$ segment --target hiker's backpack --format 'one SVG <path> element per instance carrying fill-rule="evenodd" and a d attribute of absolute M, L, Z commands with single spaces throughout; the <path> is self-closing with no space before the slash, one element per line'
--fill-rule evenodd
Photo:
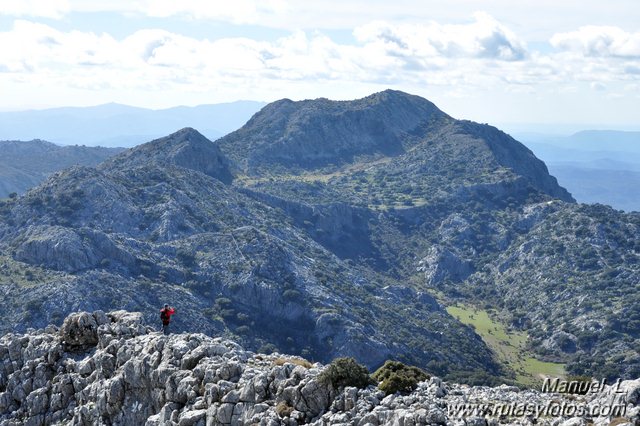
<path fill-rule="evenodd" d="M 170 318 L 169 317 L 167 314 L 165 309 L 162 309 L 160 312 L 160 318 L 162 321 L 166 321 Z"/>

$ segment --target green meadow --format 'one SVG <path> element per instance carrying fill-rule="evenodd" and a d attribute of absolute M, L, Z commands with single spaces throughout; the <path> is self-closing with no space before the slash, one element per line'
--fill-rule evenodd
<path fill-rule="evenodd" d="M 514 372 L 516 381 L 521 384 L 531 386 L 539 385 L 544 377 L 565 377 L 564 364 L 540 361 L 526 348 L 527 336 L 525 332 L 510 330 L 501 322 L 493 320 L 487 311 L 464 305 L 446 307 L 447 312 L 461 322 L 472 326 L 485 342 L 494 352 L 501 363 Z"/>

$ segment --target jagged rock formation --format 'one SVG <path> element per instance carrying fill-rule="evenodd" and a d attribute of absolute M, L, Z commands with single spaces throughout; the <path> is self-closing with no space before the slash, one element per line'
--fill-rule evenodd
<path fill-rule="evenodd" d="M 4 425 L 46 425 L 63 424 L 86 425 L 104 424 L 121 425 L 263 425 L 267 426 L 308 424 L 317 425 L 462 425 L 531 424 L 533 416 L 526 417 L 490 415 L 487 420 L 470 405 L 468 413 L 458 411 L 460 404 L 551 404 L 606 405 L 614 395 L 612 386 L 606 393 L 584 396 L 551 394 L 505 386 L 492 388 L 463 386 L 444 382 L 435 376 L 423 382 L 410 394 L 394 394 L 387 396 L 372 385 L 363 390 L 352 387 L 338 388 L 318 377 L 326 367 L 317 363 L 313 365 L 300 358 L 276 354 L 268 355 L 249 352 L 234 342 L 201 334 L 176 334 L 165 336 L 144 326 L 140 314 L 119 311 L 107 313 L 98 310 L 92 314 L 84 312 L 70 315 L 60 330 L 53 326 L 23 335 L 6 335 L 0 339 L 0 422 Z M 640 380 L 623 382 L 620 387 L 627 398 L 625 412 L 615 418 L 616 424 L 640 424 Z M 586 423 L 587 418 L 550 416 L 534 418 L 538 425 L 580 425 Z M 611 416 L 589 418 L 596 426 L 609 424 Z"/>

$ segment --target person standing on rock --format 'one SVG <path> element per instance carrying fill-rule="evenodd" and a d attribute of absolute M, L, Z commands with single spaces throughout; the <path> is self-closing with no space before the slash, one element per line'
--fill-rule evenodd
<path fill-rule="evenodd" d="M 172 315 L 175 314 L 175 309 L 167 304 L 163 306 L 165 307 L 160 310 L 160 318 L 162 322 L 163 326 L 163 334 L 168 335 L 169 333 L 169 327 Z"/>

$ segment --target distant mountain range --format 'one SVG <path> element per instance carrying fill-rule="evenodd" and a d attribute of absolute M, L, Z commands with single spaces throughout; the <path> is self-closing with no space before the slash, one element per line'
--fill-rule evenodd
<path fill-rule="evenodd" d="M 133 107 L 114 103 L 90 107 L 70 107 L 12 112 L 0 112 L 0 140 L 22 140 L 43 139 L 57 144 L 114 147 L 131 147 L 172 132 L 179 128 L 188 127 L 199 128 L 206 137 L 214 140 L 240 127 L 265 104 L 253 101 L 238 101 L 234 102 L 190 107 L 182 106 L 158 110 Z"/>
<path fill-rule="evenodd" d="M 125 148 L 112 148 L 77 146 L 61 146 L 40 140 L 30 141 L 0 141 L 0 198 L 8 197 L 12 193 L 22 194 L 31 188 L 38 185 L 52 173 L 74 165 L 95 166 L 111 156 L 120 152 Z"/>
<path fill-rule="evenodd" d="M 541 134 L 522 134 L 517 137 L 534 151 L 536 155 L 545 161 L 551 171 L 572 193 L 578 201 L 588 203 L 602 203 L 627 211 L 640 211 L 640 132 L 592 130 L 579 132 L 567 137 L 550 136 Z"/>
<path fill-rule="evenodd" d="M 541 359 L 566 363 L 568 373 L 610 378 L 640 376 L 640 293 L 640 214 L 625 214 L 609 207 L 578 204 L 527 147 L 494 127 L 452 118 L 424 98 L 389 90 L 352 101 L 313 100 L 298 102 L 284 99 L 265 106 L 241 128 L 213 142 L 191 127 L 120 153 L 93 167 L 75 166 L 56 173 L 24 195 L 0 202 L 0 254 L 3 320 L 0 329 L 7 332 L 61 322 L 69 312 L 120 309 L 143 311 L 148 321 L 157 321 L 157 307 L 165 302 L 177 306 L 176 329 L 232 336 L 253 350 L 290 352 L 323 362 L 339 356 L 353 356 L 372 369 L 389 359 L 401 360 L 442 376 L 473 382 L 515 381 L 521 374 L 514 365 L 502 362 L 473 329 L 450 315 L 444 307 L 460 302 L 491 310 L 493 318 L 528 335 L 527 348 Z"/>

